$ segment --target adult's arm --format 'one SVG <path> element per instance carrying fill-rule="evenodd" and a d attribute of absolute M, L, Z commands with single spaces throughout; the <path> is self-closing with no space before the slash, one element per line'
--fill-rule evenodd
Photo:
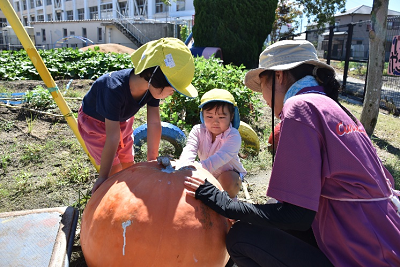
<path fill-rule="evenodd" d="M 221 191 L 211 183 L 206 180 L 205 183 L 199 186 L 195 193 L 195 198 L 200 200 L 205 204 L 218 213 L 225 217 L 260 225 L 268 225 L 285 230 L 295 230 L 304 231 L 310 228 L 315 216 L 316 212 L 311 210 L 288 203 L 264 204 L 254 204 L 238 201 L 232 201 L 232 200 L 225 191 Z"/>

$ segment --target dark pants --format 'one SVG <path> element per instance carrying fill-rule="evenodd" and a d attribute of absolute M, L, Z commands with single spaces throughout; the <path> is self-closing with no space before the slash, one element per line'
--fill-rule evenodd
<path fill-rule="evenodd" d="M 226 245 L 230 256 L 237 265 L 241 267 L 280 266 L 299 266 L 303 267 L 322 266 L 333 266 L 323 253 L 318 248 L 311 230 L 305 232 L 293 231 L 289 233 L 276 228 L 260 226 L 246 223 L 238 221 L 234 224 L 227 235 Z"/>

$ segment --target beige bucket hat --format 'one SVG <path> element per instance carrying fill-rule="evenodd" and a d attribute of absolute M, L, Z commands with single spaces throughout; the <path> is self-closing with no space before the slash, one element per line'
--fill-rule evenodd
<path fill-rule="evenodd" d="M 261 92 L 260 78 L 259 77 L 260 73 L 266 70 L 288 70 L 296 67 L 302 64 L 311 64 L 322 68 L 326 68 L 335 71 L 332 67 L 323 62 L 318 59 L 317 52 L 313 44 L 305 40 L 286 40 L 277 42 L 269 46 L 260 54 L 259 61 L 259 68 L 253 69 L 248 72 L 247 73 L 244 80 L 244 84 L 253 91 Z"/>

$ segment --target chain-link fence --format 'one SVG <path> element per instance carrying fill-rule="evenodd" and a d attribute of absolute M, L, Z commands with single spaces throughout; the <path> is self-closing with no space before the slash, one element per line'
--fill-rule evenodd
<path fill-rule="evenodd" d="M 368 78 L 366 75 L 368 67 L 369 47 L 369 35 L 371 28 L 371 21 L 363 21 L 344 25 L 337 25 L 324 29 L 323 31 L 311 30 L 306 31 L 306 39 L 314 44 L 317 49 L 318 56 L 324 59 L 333 66 L 338 65 L 343 69 L 343 76 L 342 81 L 344 88 L 344 93 L 351 94 L 363 98 L 365 91 L 365 84 Z M 400 62 L 400 55 L 390 55 L 393 37 L 400 35 L 400 16 L 397 17 L 392 17 L 387 19 L 387 32 L 385 44 L 386 53 L 385 54 L 385 68 L 383 72 L 383 81 L 381 97 L 381 102 L 382 106 L 392 112 L 398 112 L 400 109 L 400 76 L 390 75 L 387 74 L 389 60 Z M 355 78 L 359 81 L 358 86 L 354 86 Z"/>

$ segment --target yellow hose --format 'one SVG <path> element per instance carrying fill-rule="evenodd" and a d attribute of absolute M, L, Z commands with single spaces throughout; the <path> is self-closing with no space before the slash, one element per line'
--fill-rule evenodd
<path fill-rule="evenodd" d="M 18 17 L 13 8 L 8 0 L 0 0 L 0 8 L 10 24 L 27 53 L 38 72 L 43 81 L 47 87 L 52 96 L 73 132 L 92 163 L 95 167 L 98 172 L 100 167 L 95 163 L 95 161 L 88 151 L 78 129 L 77 122 L 70 109 L 65 101 L 63 97 L 60 93 L 57 86 L 44 63 L 41 57 L 35 47 L 32 41 L 27 33 Z"/>

